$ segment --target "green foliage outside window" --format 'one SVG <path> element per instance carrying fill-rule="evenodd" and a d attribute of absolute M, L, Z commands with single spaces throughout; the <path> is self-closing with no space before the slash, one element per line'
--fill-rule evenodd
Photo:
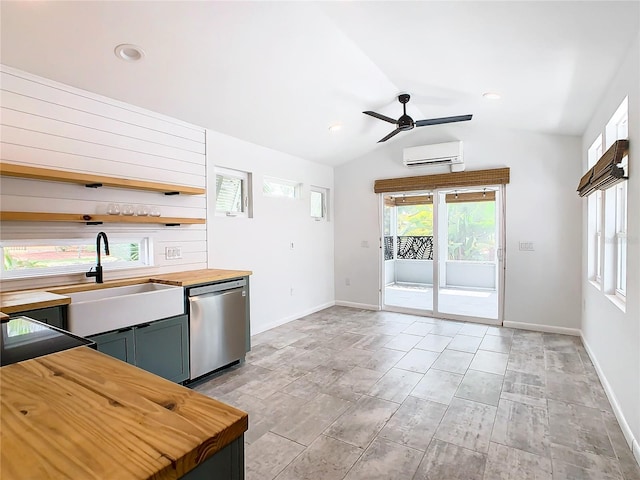
<path fill-rule="evenodd" d="M 433 204 L 426 205 L 415 205 L 397 206 L 397 236 L 433 236 Z"/>
<path fill-rule="evenodd" d="M 495 260 L 496 233 L 495 216 L 495 202 L 474 202 L 448 203 L 448 260 L 481 261 L 491 262 Z"/>

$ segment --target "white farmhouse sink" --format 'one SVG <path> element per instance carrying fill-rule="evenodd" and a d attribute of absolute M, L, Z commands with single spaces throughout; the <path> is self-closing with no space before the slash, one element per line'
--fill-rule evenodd
<path fill-rule="evenodd" d="M 151 283 L 145 283 L 129 286 L 105 288 L 68 294 L 71 299 L 71 303 L 68 307 L 68 328 L 72 333 L 82 336 L 92 335 L 178 315 L 184 314 L 184 295 L 182 287 Z"/>

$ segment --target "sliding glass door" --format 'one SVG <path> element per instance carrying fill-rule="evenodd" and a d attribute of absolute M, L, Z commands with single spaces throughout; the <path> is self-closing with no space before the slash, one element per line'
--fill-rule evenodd
<path fill-rule="evenodd" d="M 500 324 L 503 275 L 502 249 L 503 226 L 501 187 L 486 186 L 481 188 L 390 194 L 384 194 L 382 216 L 384 244 L 383 253 L 383 309 L 428 314 L 443 318 L 471 320 Z"/>

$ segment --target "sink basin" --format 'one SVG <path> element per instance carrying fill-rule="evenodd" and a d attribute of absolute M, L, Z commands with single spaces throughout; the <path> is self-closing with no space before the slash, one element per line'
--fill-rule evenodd
<path fill-rule="evenodd" d="M 145 283 L 129 286 L 105 288 L 68 294 L 71 299 L 71 303 L 68 307 L 68 330 L 77 335 L 86 336 L 119 329 L 182 314 L 184 313 L 184 295 L 182 287 L 151 283 Z"/>

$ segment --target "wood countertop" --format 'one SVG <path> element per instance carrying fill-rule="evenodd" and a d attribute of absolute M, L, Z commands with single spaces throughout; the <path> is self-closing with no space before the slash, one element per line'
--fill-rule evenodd
<path fill-rule="evenodd" d="M 222 270 L 216 269 L 204 269 L 202 270 L 197 270 L 174 273 L 156 276 L 154 276 L 149 280 L 155 283 L 160 283 L 177 286 L 190 286 L 220 281 L 252 275 L 251 271 Z"/>
<path fill-rule="evenodd" d="M 71 304 L 71 300 L 67 294 L 83 291 L 132 285 L 151 282 L 176 286 L 190 286 L 252 275 L 251 271 L 224 270 L 218 269 L 202 269 L 196 270 L 179 272 L 154 276 L 139 277 L 107 281 L 103 284 L 87 283 L 54 287 L 46 287 L 39 290 L 32 290 L 1 293 L 0 298 L 0 310 L 6 314 L 10 314 L 23 311 Z"/>
<path fill-rule="evenodd" d="M 9 292 L 0 294 L 0 308 L 4 314 L 10 314 L 26 310 L 37 309 L 63 305 L 67 305 L 72 301 L 69 297 L 47 291 L 25 291 L 23 292 Z"/>
<path fill-rule="evenodd" d="M 4 479 L 42 478 L 55 479 L 176 479 L 193 469 L 244 433 L 248 427 L 248 417 L 246 413 L 86 347 L 79 347 L 0 368 L 0 412 L 1 426 L 0 477 Z"/>

